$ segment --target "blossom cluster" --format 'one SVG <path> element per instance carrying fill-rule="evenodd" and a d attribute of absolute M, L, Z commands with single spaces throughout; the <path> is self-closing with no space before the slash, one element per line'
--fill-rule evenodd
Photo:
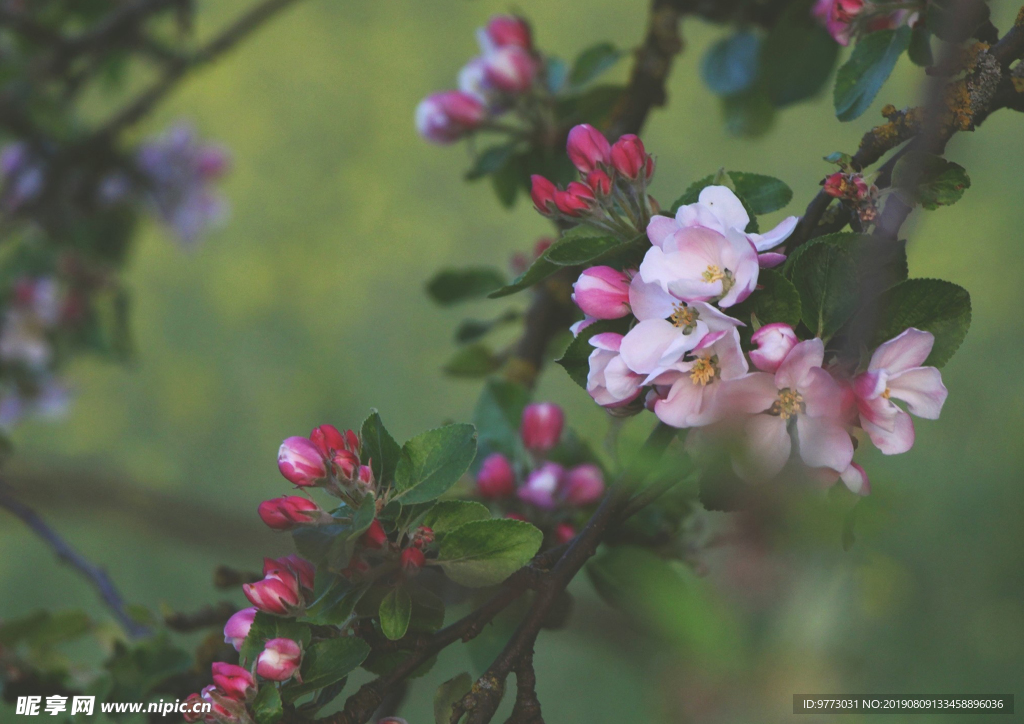
<path fill-rule="evenodd" d="M 919 14 L 907 9 L 903 3 L 894 8 L 895 3 L 873 2 L 866 0 L 817 0 L 812 9 L 812 14 L 841 45 L 848 45 L 853 37 L 858 33 L 869 33 L 879 30 L 892 29 L 904 24 L 914 25 Z"/>
<path fill-rule="evenodd" d="M 540 402 L 527 405 L 523 411 L 520 427 L 520 440 L 529 457 L 527 462 L 517 463 L 501 452 L 495 452 L 485 457 L 476 477 L 476 493 L 480 498 L 493 504 L 507 517 L 531 522 L 560 544 L 575 537 L 576 529 L 572 521 L 580 511 L 589 508 L 602 498 L 605 488 L 604 474 L 600 467 L 592 463 L 583 463 L 567 467 L 546 458 L 561 442 L 565 419 L 563 409 L 554 403 Z"/>
<path fill-rule="evenodd" d="M 591 334 L 587 390 L 600 405 L 612 409 L 645 405 L 664 423 L 679 428 L 701 428 L 688 439 L 695 450 L 728 434 L 741 443 L 733 454 L 735 472 L 747 480 L 771 479 L 781 472 L 797 448 L 799 464 L 818 477 L 833 481 L 841 477 L 855 492 L 866 493 L 869 485 L 863 469 L 853 462 L 855 437 L 862 432 L 885 454 L 905 453 L 915 441 L 911 417 L 893 401 L 904 401 L 910 413 L 923 418 L 937 418 L 947 394 L 937 368 L 924 366 L 935 340 L 930 333 L 911 328 L 878 347 L 866 368 L 858 373 L 826 362 L 825 344 L 820 338 L 803 339 L 788 324 L 768 324 L 755 329 L 745 351 L 739 330 L 747 325 L 728 312 L 757 291 L 760 270 L 781 264 L 787 258 L 777 249 L 794 231 L 799 218 L 791 216 L 763 235 L 746 231 L 751 219 L 740 198 L 726 185 L 709 185 L 701 190 L 697 202 L 680 206 L 674 216 L 652 215 L 645 229 L 650 246 L 637 267 L 594 266 L 584 270 L 574 285 L 573 300 L 586 316 L 572 328 L 576 335 L 598 320 L 621 320 L 624 331 Z M 602 144 L 593 129 L 582 127 L 569 136 L 568 153 L 582 175 L 600 171 L 621 174 L 606 142 Z M 577 220 L 602 229 L 622 207 L 621 199 L 596 197 Z M 553 199 L 535 194 L 535 204 L 544 215 L 566 214 Z"/>
<path fill-rule="evenodd" d="M 487 126 L 504 114 L 526 104 L 541 74 L 543 63 L 533 44 L 530 26 L 522 17 L 497 14 L 477 33 L 481 52 L 463 67 L 458 76 L 458 90 L 445 91 L 428 96 L 418 105 L 415 115 L 417 130 L 426 140 L 439 144 L 452 143 L 477 130 Z"/>

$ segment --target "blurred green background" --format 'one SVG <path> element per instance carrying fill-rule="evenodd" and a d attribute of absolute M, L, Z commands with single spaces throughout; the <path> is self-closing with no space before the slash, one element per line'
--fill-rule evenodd
<path fill-rule="evenodd" d="M 224 187 L 232 205 L 231 222 L 193 253 L 184 253 L 156 227 L 147 229 L 130 268 L 138 360 L 128 369 L 86 360 L 71 371 L 78 398 L 65 422 L 28 424 L 17 431 L 13 478 L 37 482 L 45 513 L 85 554 L 107 566 L 131 601 L 185 611 L 226 596 L 211 586 L 211 570 L 218 562 L 254 569 L 264 554 L 287 550 L 288 540 L 261 529 L 254 511 L 260 500 L 288 491 L 274 466 L 278 442 L 324 422 L 353 427 L 375 406 L 399 440 L 446 419 L 468 419 L 480 385 L 441 377 L 459 312 L 438 310 L 423 295 L 424 281 L 441 265 L 506 264 L 512 253 L 529 248 L 549 227 L 523 200 L 510 212 L 499 207 L 487 183 L 463 184 L 466 149 L 429 147 L 413 131 L 412 111 L 423 94 L 454 86 L 457 70 L 475 52 L 474 29 L 507 4 L 485 0 L 408 0 L 374 3 L 306 0 L 222 62 L 191 79 L 141 129 L 149 134 L 182 117 L 231 148 L 235 166 Z M 708 555 L 709 578 L 693 581 L 683 601 L 660 600 L 690 646 L 677 647 L 628 623 L 577 581 L 578 609 L 569 631 L 543 635 L 538 654 L 539 691 L 549 721 L 563 723 L 789 721 L 793 693 L 960 695 L 1018 693 L 1024 670 L 1024 386 L 1019 311 L 1024 303 L 1020 175 L 1024 154 L 1019 116 L 1005 110 L 951 144 L 949 157 L 967 167 L 974 183 L 958 205 L 920 214 L 909 227 L 911 275 L 949 279 L 970 290 L 975 320 L 966 343 L 943 372 L 950 394 L 941 422 L 918 421 L 917 447 L 904 457 L 862 455 L 875 491 L 853 550 L 843 552 L 837 525 L 803 521 L 814 533 L 772 547 L 742 546 Z M 659 161 L 653 194 L 669 204 L 689 182 L 721 167 L 772 174 L 794 187 L 793 214 L 802 209 L 829 168 L 820 158 L 835 150 L 852 151 L 883 103 L 913 104 L 921 73 L 904 60 L 868 115 L 844 125 L 834 119 L 829 95 L 781 113 L 773 130 L 756 141 L 726 135 L 716 100 L 698 81 L 698 58 L 724 30 L 687 20 L 685 50 L 671 75 L 669 108 L 654 112 L 643 138 Z M 80 607 L 101 614 L 93 592 L 13 519 L 0 515 L 0 619 L 47 607 Z M 532 19 L 540 47 L 564 58 L 603 38 L 629 48 L 644 35 L 646 2 L 520 0 L 515 7 Z M 545 376 L 538 395 L 567 406 L 573 426 L 600 439 L 605 417 L 556 367 Z M 437 683 L 473 665 L 457 646 L 413 689 L 403 713 L 412 724 L 431 722 L 429 704 Z M 210 32 L 242 6 L 206 0 L 199 32 Z M 505 300 L 470 310 L 473 317 L 500 313 Z M 997 4 L 997 25 L 1006 28 L 1015 8 Z"/>

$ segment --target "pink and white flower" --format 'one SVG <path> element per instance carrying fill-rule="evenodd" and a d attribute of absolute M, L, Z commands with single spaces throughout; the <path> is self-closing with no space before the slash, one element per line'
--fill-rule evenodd
<path fill-rule="evenodd" d="M 458 91 L 446 91 L 429 96 L 421 101 L 416 110 L 415 117 L 417 130 L 424 139 L 436 144 L 447 144 L 455 142 L 478 127 L 487 117 L 486 107 L 479 99 L 470 94 Z"/>
<path fill-rule="evenodd" d="M 886 455 L 904 453 L 914 445 L 915 431 L 910 414 L 927 419 L 937 419 L 948 394 L 937 368 L 922 366 L 934 346 L 934 336 L 930 333 L 910 327 L 895 338 L 879 346 L 872 356 L 867 371 L 854 378 L 853 387 L 861 424 L 874 444 Z M 909 414 L 894 403 L 893 397 L 906 403 Z"/>
<path fill-rule="evenodd" d="M 250 607 L 241 610 L 232 615 L 226 623 L 223 630 L 225 643 L 229 643 L 234 647 L 236 651 L 240 651 L 252 625 L 258 608 Z"/>
<path fill-rule="evenodd" d="M 604 476 L 602 470 L 595 464 L 582 464 L 572 468 L 567 472 L 562 480 L 561 489 L 561 496 L 568 504 L 579 507 L 587 506 L 599 500 L 603 496 L 605 488 Z"/>
<path fill-rule="evenodd" d="M 289 680 L 298 673 L 302 658 L 302 649 L 298 643 L 288 638 L 275 638 L 267 641 L 263 650 L 257 658 L 256 673 L 265 679 L 280 682 Z"/>
<path fill-rule="evenodd" d="M 524 484 L 518 489 L 517 494 L 522 501 L 545 510 L 554 510 L 557 506 L 556 495 L 560 489 L 564 473 L 564 467 L 552 462 L 547 462 L 529 474 Z"/>
<path fill-rule="evenodd" d="M 212 667 L 212 678 L 215 685 L 227 696 L 237 701 L 244 701 L 255 695 L 257 688 L 256 683 L 250 672 L 243 667 L 222 662 L 213 662 Z"/>
<path fill-rule="evenodd" d="M 595 266 L 584 270 L 573 286 L 574 292 L 572 296 L 573 300 L 586 315 L 596 319 L 617 319 L 629 315 L 630 286 L 631 274 L 605 266 Z"/>
<path fill-rule="evenodd" d="M 626 405 L 639 395 L 644 375 L 636 373 L 627 366 L 620 353 L 623 338 L 621 334 L 608 332 L 594 335 L 588 342 L 596 348 L 589 358 L 589 370 L 587 382 L 587 391 L 599 405 L 610 408 Z"/>
<path fill-rule="evenodd" d="M 537 63 L 532 55 L 524 49 L 514 45 L 508 45 L 485 55 L 483 59 L 484 65 L 485 79 L 488 85 L 504 93 L 513 94 L 523 93 L 531 87 L 538 69 Z"/>
<path fill-rule="evenodd" d="M 750 352 L 749 356 L 755 367 L 762 372 L 775 373 L 778 369 L 782 362 L 799 340 L 791 326 L 782 323 L 772 323 L 761 327 L 751 336 L 751 342 L 758 347 Z"/>

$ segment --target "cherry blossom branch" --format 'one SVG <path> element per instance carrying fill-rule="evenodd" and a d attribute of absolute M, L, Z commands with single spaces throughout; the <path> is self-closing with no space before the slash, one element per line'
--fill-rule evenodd
<path fill-rule="evenodd" d="M 6 483 L 0 481 L 0 506 L 22 521 L 41 539 L 51 548 L 60 560 L 74 568 L 86 578 L 99 594 L 106 607 L 110 610 L 129 636 L 136 638 L 148 635 L 149 630 L 131 617 L 127 611 L 126 603 L 111 578 L 104 569 L 92 563 L 79 553 L 61 536 L 54 530 L 31 508 L 14 497 Z"/>

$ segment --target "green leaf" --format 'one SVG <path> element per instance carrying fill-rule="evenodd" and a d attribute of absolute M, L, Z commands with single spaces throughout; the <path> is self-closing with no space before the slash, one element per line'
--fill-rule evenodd
<path fill-rule="evenodd" d="M 564 236 L 545 251 L 544 256 L 551 263 L 561 266 L 577 266 L 591 263 L 622 243 L 618 238 L 596 232 L 590 236 L 576 235 Z"/>
<path fill-rule="evenodd" d="M 562 122 L 566 127 L 579 123 L 585 122 L 601 128 L 609 118 L 614 107 L 618 104 L 625 90 L 625 86 L 601 84 L 590 88 L 586 92 L 559 99 L 556 106 L 556 112 Z"/>
<path fill-rule="evenodd" d="M 404 505 L 427 502 L 445 493 L 466 471 L 476 455 L 476 434 L 474 426 L 469 424 L 453 424 L 423 433 L 405 443 L 396 471 L 396 487 L 399 494 L 393 499 L 401 499 Z"/>
<path fill-rule="evenodd" d="M 706 187 L 714 184 L 716 175 L 712 174 L 702 178 L 692 183 L 676 201 L 671 205 L 671 212 L 673 216 L 680 207 L 693 204 L 698 202 L 700 193 Z"/>
<path fill-rule="evenodd" d="M 485 376 L 501 368 L 501 359 L 491 351 L 487 344 L 478 343 L 461 347 L 448 361 L 443 368 L 446 374 L 456 377 L 480 377 Z"/>
<path fill-rule="evenodd" d="M 541 531 L 527 522 L 509 519 L 493 519 L 469 522 L 449 532 L 441 543 L 437 562 L 452 580 L 459 584 L 471 587 L 479 587 L 497 584 L 528 563 L 540 548 L 543 538 Z"/>
<path fill-rule="evenodd" d="M 256 724 L 275 724 L 283 715 L 283 705 L 279 690 L 271 683 L 266 683 L 259 691 L 251 706 Z"/>
<path fill-rule="evenodd" d="M 335 583 L 309 606 L 300 621 L 320 625 L 341 625 L 347 621 L 367 589 L 365 585 L 359 586 L 353 586 L 345 580 L 335 577 Z"/>
<path fill-rule="evenodd" d="M 473 682 L 472 678 L 469 673 L 464 672 L 445 682 L 438 687 L 434 697 L 433 708 L 435 724 L 450 724 L 453 713 L 453 707 L 470 692 Z"/>
<path fill-rule="evenodd" d="M 486 149 L 477 156 L 472 166 L 465 176 L 466 181 L 472 181 L 493 173 L 505 166 L 515 153 L 518 142 L 509 143 L 492 146 Z"/>
<path fill-rule="evenodd" d="M 518 310 L 510 309 L 499 316 L 489 320 L 466 319 L 461 322 L 455 333 L 455 341 L 460 344 L 464 344 L 478 340 L 492 331 L 506 325 L 519 320 L 523 316 Z"/>
<path fill-rule="evenodd" d="M 760 47 L 760 38 L 749 30 L 740 30 L 731 35 L 721 39 L 712 45 L 701 60 L 700 71 L 703 81 L 714 94 L 721 96 L 730 96 L 748 90 L 758 78 L 758 58 Z"/>
<path fill-rule="evenodd" d="M 504 208 L 511 209 L 515 204 L 519 191 L 523 186 L 526 178 L 524 175 L 520 157 L 514 157 L 490 175 L 493 189 L 499 201 Z"/>
<path fill-rule="evenodd" d="M 421 525 L 431 528 L 437 536 L 441 536 L 466 523 L 481 520 L 486 520 L 491 518 L 490 510 L 484 505 L 478 502 L 454 500 L 437 502 L 421 520 Z"/>
<path fill-rule="evenodd" d="M 959 200 L 971 183 L 970 179 L 964 168 L 939 156 L 922 152 L 908 151 L 896 163 L 892 172 L 892 185 L 902 200 L 909 205 L 919 204 L 927 210 L 934 210 L 939 206 L 952 204 Z"/>
<path fill-rule="evenodd" d="M 756 318 L 758 324 L 785 323 L 794 328 L 801 320 L 801 305 L 800 296 L 795 286 L 779 271 L 772 269 L 765 269 L 760 271 L 758 278 L 758 288 L 743 303 L 732 308 L 731 315 L 751 325 L 749 329 L 740 332 L 752 332 L 752 320 Z"/>
<path fill-rule="evenodd" d="M 104 664 L 113 678 L 113 687 L 110 693 L 110 699 L 114 701 L 143 701 L 156 685 L 171 677 L 189 670 L 192 665 L 192 656 L 171 644 L 164 633 L 153 638 L 146 640 L 130 648 L 119 644 L 112 658 Z"/>
<path fill-rule="evenodd" d="M 572 86 L 577 87 L 587 84 L 616 64 L 623 54 L 613 44 L 606 42 L 601 42 L 586 49 L 579 54 L 574 62 L 569 75 L 569 81 Z"/>
<path fill-rule="evenodd" d="M 735 136 L 756 138 L 765 134 L 773 126 L 775 117 L 775 108 L 766 94 L 760 87 L 756 86 L 749 91 L 739 94 L 721 98 L 721 105 L 727 131 Z"/>
<path fill-rule="evenodd" d="M 549 261 L 545 255 L 541 255 L 532 263 L 530 267 L 510 283 L 488 294 L 488 298 L 495 299 L 511 295 L 535 285 L 560 270 L 561 267 Z"/>
<path fill-rule="evenodd" d="M 253 663 L 264 648 L 266 641 L 275 638 L 286 638 L 299 642 L 304 645 L 308 644 L 311 638 L 311 633 L 309 627 L 292 619 L 284 618 L 261 612 L 257 612 L 252 625 L 239 653 L 242 661 Z"/>
<path fill-rule="evenodd" d="M 902 53 L 908 48 L 912 31 L 908 26 L 893 30 L 877 30 L 861 38 L 848 61 L 839 69 L 834 90 L 834 104 L 837 117 L 842 121 L 854 120 L 866 111 L 891 73 Z"/>
<path fill-rule="evenodd" d="M 790 276 L 797 261 L 807 250 L 821 244 L 833 244 L 851 253 L 856 261 L 860 280 L 862 293 L 871 291 L 880 292 L 907 278 L 908 272 L 905 241 L 894 242 L 867 234 L 852 232 L 839 232 L 815 238 L 794 250 L 790 255 L 783 269 L 786 274 Z"/>
<path fill-rule="evenodd" d="M 801 302 L 801 315 L 804 322 L 816 335 L 827 341 L 851 316 L 859 304 L 859 285 L 857 275 L 857 266 L 852 254 L 835 244 L 818 244 L 808 248 L 795 262 L 793 271 L 792 280 L 799 293 Z"/>
<path fill-rule="evenodd" d="M 24 617 L 8 620 L 0 624 L 0 645 L 12 648 L 19 644 L 24 644 L 35 650 L 45 650 L 56 644 L 77 638 L 91 631 L 93 627 L 91 620 L 84 612 L 77 610 L 60 611 L 54 612 L 41 610 Z"/>
<path fill-rule="evenodd" d="M 563 354 L 556 362 L 565 369 L 573 381 L 586 390 L 589 371 L 589 357 L 596 349 L 588 342 L 594 335 L 607 332 L 625 333 L 628 329 L 628 320 L 602 320 L 591 324 L 583 329 L 570 343 Z"/>
<path fill-rule="evenodd" d="M 516 457 L 520 447 L 519 429 L 522 414 L 531 397 L 529 391 L 520 384 L 504 380 L 493 379 L 486 382 L 473 413 L 473 421 L 477 429 L 479 438 L 480 462 L 485 455 L 498 450 L 509 457 Z"/>
<path fill-rule="evenodd" d="M 291 703 L 306 694 L 331 685 L 343 679 L 363 662 L 370 652 L 370 648 L 363 640 L 353 636 L 347 636 L 319 641 L 308 648 L 304 655 L 301 669 L 302 683 L 298 685 L 291 685 L 282 691 L 285 702 Z"/>
<path fill-rule="evenodd" d="M 362 424 L 360 433 L 362 446 L 361 451 L 363 464 L 370 464 L 377 482 L 390 483 L 393 479 L 396 466 L 401 453 L 401 448 L 384 426 L 378 411 L 374 409 Z"/>
<path fill-rule="evenodd" d="M 815 96 L 825 85 L 834 68 L 840 47 L 823 27 L 812 18 L 804 3 L 793 3 L 770 30 L 762 46 L 761 57 L 761 81 L 770 102 L 778 109 Z"/>
<path fill-rule="evenodd" d="M 486 267 L 478 268 L 448 269 L 438 272 L 426 285 L 427 294 L 439 305 L 446 306 L 485 296 L 507 283 L 504 274 L 497 269 Z"/>
<path fill-rule="evenodd" d="M 927 67 L 933 65 L 934 61 L 931 45 L 931 33 L 924 24 L 918 24 L 913 29 L 910 43 L 908 49 L 908 56 L 913 63 L 922 67 Z"/>
<path fill-rule="evenodd" d="M 935 343 L 931 353 L 924 364 L 928 366 L 942 367 L 955 353 L 965 338 L 971 322 L 971 303 L 969 293 L 961 287 L 948 281 L 932 279 L 909 279 L 888 290 L 879 299 L 875 318 L 879 320 L 873 339 L 873 347 L 894 337 L 911 327 L 930 332 L 935 336 Z"/>
<path fill-rule="evenodd" d="M 399 586 L 391 590 L 384 598 L 380 605 L 379 614 L 382 632 L 389 640 L 399 640 L 407 633 L 412 613 L 412 601 L 408 593 L 403 587 Z"/>
<path fill-rule="evenodd" d="M 754 214 L 760 215 L 769 213 L 784 208 L 792 200 L 793 192 L 783 181 L 770 176 L 733 171 L 729 171 L 728 175 L 734 184 L 736 194 L 742 198 Z"/>
<path fill-rule="evenodd" d="M 565 86 L 568 76 L 569 70 L 568 64 L 563 60 L 554 56 L 547 55 L 545 60 L 544 67 L 546 74 L 546 84 L 548 89 L 551 93 L 556 95 L 562 92 Z"/>

